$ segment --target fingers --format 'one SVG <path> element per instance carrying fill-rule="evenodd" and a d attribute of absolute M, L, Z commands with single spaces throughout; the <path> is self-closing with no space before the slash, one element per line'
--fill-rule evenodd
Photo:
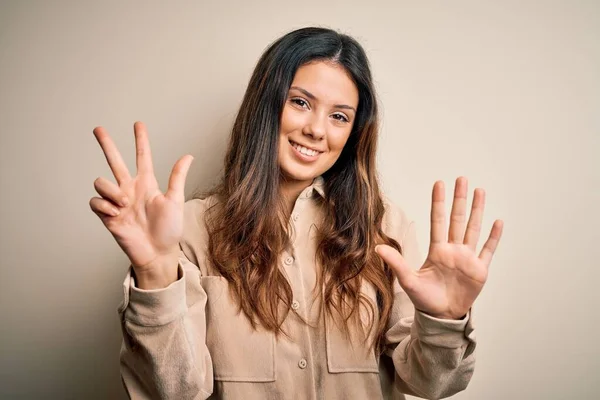
<path fill-rule="evenodd" d="M 387 245 L 379 245 L 374 249 L 377 253 L 394 271 L 400 284 L 406 291 L 410 291 L 416 280 L 416 275 L 415 273 L 406 262 L 400 253 L 395 249 Z"/>
<path fill-rule="evenodd" d="M 459 177 L 456 181 L 453 201 L 448 232 L 448 242 L 458 244 L 463 243 L 475 251 L 480 234 L 485 204 L 485 191 L 480 188 L 475 189 L 474 196 L 468 223 L 465 230 L 466 208 L 468 188 L 468 180 L 464 177 Z M 440 243 L 446 241 L 445 230 L 446 226 L 445 215 L 445 196 L 444 185 L 442 181 L 438 181 L 434 185 L 432 196 L 431 223 L 431 244 Z"/>
<path fill-rule="evenodd" d="M 491 262 L 494 253 L 497 248 L 499 242 L 502 235 L 503 227 L 503 220 L 496 220 L 493 225 L 488 239 L 484 245 L 480 253 L 479 258 L 484 262 L 486 266 L 489 266 Z"/>
<path fill-rule="evenodd" d="M 464 177 L 458 177 L 455 184 L 454 196 L 450 218 L 449 235 L 449 242 L 458 244 L 463 243 L 463 237 L 465 232 L 466 218 L 466 209 L 468 185 L 468 180 Z"/>
<path fill-rule="evenodd" d="M 93 197 L 89 202 L 91 210 L 95 213 L 102 219 L 108 216 L 110 217 L 119 216 L 120 212 L 117 207 L 114 206 L 110 201 L 97 197 Z"/>
<path fill-rule="evenodd" d="M 127 167 L 123 160 L 121 155 L 108 133 L 101 127 L 96 127 L 93 132 L 102 149 L 115 178 L 119 185 L 131 179 L 131 177 Z"/>
<path fill-rule="evenodd" d="M 476 188 L 474 194 L 471 211 L 465 235 L 464 242 L 471 250 L 475 251 L 480 237 L 481 227 L 485 205 L 485 191 L 480 188 Z"/>
<path fill-rule="evenodd" d="M 444 242 L 446 239 L 446 222 L 444 202 L 445 202 L 445 190 L 443 181 L 437 181 L 434 185 L 432 193 L 431 223 L 430 240 L 432 244 Z"/>
<path fill-rule="evenodd" d="M 123 207 L 127 206 L 129 203 L 128 197 L 123 193 L 119 186 L 108 180 L 102 177 L 98 177 L 94 182 L 94 186 L 96 190 L 101 197 Z"/>
<path fill-rule="evenodd" d="M 137 174 L 153 174 L 153 168 L 151 152 L 147 131 L 145 125 L 140 121 L 134 123 L 134 128 L 136 147 L 136 158 Z"/>
<path fill-rule="evenodd" d="M 190 155 L 186 155 L 178 160 L 174 166 L 170 176 L 169 182 L 168 189 L 166 196 L 174 200 L 184 200 L 184 195 L 185 183 L 189 169 L 194 158 Z"/>

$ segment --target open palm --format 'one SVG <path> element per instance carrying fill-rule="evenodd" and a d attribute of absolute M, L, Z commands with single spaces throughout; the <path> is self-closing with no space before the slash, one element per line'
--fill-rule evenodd
<path fill-rule="evenodd" d="M 130 260 L 138 275 L 152 269 L 161 257 L 173 257 L 178 254 L 178 245 L 183 232 L 184 198 L 185 179 L 193 158 L 189 155 L 180 158 L 173 168 L 169 182 L 168 192 L 162 194 L 154 174 L 150 146 L 145 125 L 138 121 L 134 126 L 136 145 L 136 157 L 137 175 L 132 177 L 127 168 L 118 149 L 107 132 L 101 127 L 94 128 L 94 134 L 100 144 L 116 180 L 116 184 L 102 177 L 94 181 L 94 186 L 101 197 L 95 197 L 90 200 L 90 207 L 100 218 Z"/>
<path fill-rule="evenodd" d="M 456 183 L 449 228 L 446 235 L 445 189 L 443 182 L 439 181 L 434 184 L 432 197 L 430 247 L 428 255 L 422 267 L 417 271 L 412 270 L 398 251 L 389 246 L 383 245 L 377 247 L 378 254 L 393 268 L 401 285 L 413 303 L 416 309 L 438 318 L 451 319 L 461 319 L 469 310 L 482 289 L 487 279 L 489 266 L 502 234 L 503 221 L 495 220 L 489 236 L 480 253 L 476 255 L 476 247 L 479 239 L 485 202 L 485 192 L 481 189 L 475 190 L 470 217 L 467 224 L 466 217 L 467 189 L 468 183 L 466 178 L 460 176 Z"/>

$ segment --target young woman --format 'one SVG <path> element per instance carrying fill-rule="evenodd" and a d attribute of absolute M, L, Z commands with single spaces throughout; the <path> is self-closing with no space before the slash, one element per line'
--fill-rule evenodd
<path fill-rule="evenodd" d="M 479 255 L 476 251 L 484 206 L 484 191 L 476 188 L 470 218 L 466 221 L 467 179 L 457 178 L 447 235 L 443 183 L 437 181 L 433 187 L 429 254 L 421 267 L 414 225 L 404 212 L 383 197 L 377 180 L 375 154 L 379 122 L 376 98 L 367 57 L 360 45 L 350 37 L 327 29 L 309 28 L 292 31 L 272 44 L 261 57 L 251 78 L 231 134 L 222 181 L 207 197 L 184 201 L 184 187 L 192 156 L 183 156 L 174 166 L 166 193 L 161 193 L 153 172 L 149 142 L 144 124 L 134 124 L 138 174 L 132 178 L 110 136 L 100 127 L 93 129 L 117 182 L 98 177 L 94 186 L 101 197 L 91 199 L 90 204 L 132 263 L 124 284 L 124 300 L 119 310 L 124 338 L 121 356 L 121 373 L 130 398 L 200 399 L 210 397 L 232 399 L 368 399 L 402 397 L 401 392 L 432 399 L 448 396 L 465 388 L 473 372 L 475 343 L 469 310 L 486 281 L 488 268 L 502 232 L 502 221 L 496 221 Z"/>

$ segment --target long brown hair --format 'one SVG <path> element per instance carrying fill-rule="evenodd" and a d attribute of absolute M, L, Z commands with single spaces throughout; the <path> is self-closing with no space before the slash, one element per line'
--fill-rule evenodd
<path fill-rule="evenodd" d="M 242 310 L 254 326 L 259 325 L 278 334 L 293 299 L 291 286 L 278 266 L 281 252 L 289 245 L 288 223 L 280 193 L 280 172 L 277 160 L 280 120 L 290 85 L 298 68 L 306 63 L 319 60 L 333 62 L 343 67 L 352 78 L 359 92 L 359 102 L 355 122 L 348 140 L 338 160 L 323 176 L 325 188 L 325 218 L 318 228 L 317 260 L 322 267 L 318 284 L 324 288 L 323 310 L 341 315 L 347 332 L 360 322 L 359 307 L 379 308 L 379 318 L 370 320 L 368 331 L 375 330 L 373 346 L 380 347 L 393 301 L 393 273 L 374 252 L 375 245 L 385 243 L 400 249 L 398 243 L 384 234 L 381 228 L 384 208 L 376 172 L 376 149 L 378 129 L 378 108 L 368 60 L 362 47 L 351 37 L 325 28 L 303 28 L 286 34 L 271 45 L 260 58 L 251 78 L 233 127 L 224 163 L 224 175 L 219 185 L 209 193 L 219 199 L 206 215 L 209 238 L 208 257 L 214 268 L 228 280 Z M 372 304 L 359 292 L 363 281 L 369 282 L 377 291 L 377 304 Z"/>

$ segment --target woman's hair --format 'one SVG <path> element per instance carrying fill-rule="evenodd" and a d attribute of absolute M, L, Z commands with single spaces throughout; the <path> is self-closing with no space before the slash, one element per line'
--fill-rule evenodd
<path fill-rule="evenodd" d="M 222 276 L 228 280 L 242 310 L 255 327 L 257 323 L 278 334 L 293 300 L 292 288 L 280 268 L 280 253 L 289 247 L 289 226 L 280 190 L 281 176 L 277 158 L 281 116 L 291 84 L 298 68 L 310 62 L 325 61 L 341 66 L 349 75 L 358 89 L 359 99 L 356 118 L 348 140 L 337 162 L 324 175 L 325 197 L 322 201 L 325 217 L 318 227 L 317 259 L 322 269 L 318 287 L 324 287 L 323 311 L 340 314 L 347 334 L 358 325 L 362 330 L 359 307 L 365 306 L 373 317 L 374 306 L 379 308 L 379 319 L 368 322 L 368 332 L 375 330 L 375 339 L 371 344 L 379 349 L 393 301 L 393 275 L 390 269 L 374 252 L 375 245 L 385 243 L 400 249 L 399 244 L 381 231 L 384 207 L 376 173 L 376 147 L 378 128 L 378 108 L 368 60 L 362 47 L 352 38 L 329 29 L 311 27 L 292 31 L 271 44 L 259 60 L 251 78 L 233 127 L 226 155 L 222 182 L 209 193 L 219 199 L 206 215 L 208 234 L 208 259 Z M 377 291 L 377 305 L 360 294 L 361 279 L 372 284 Z"/>

